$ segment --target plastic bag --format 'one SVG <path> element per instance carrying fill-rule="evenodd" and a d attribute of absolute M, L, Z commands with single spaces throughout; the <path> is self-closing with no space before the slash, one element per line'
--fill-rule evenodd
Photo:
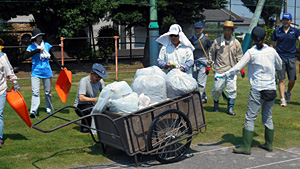
<path fill-rule="evenodd" d="M 156 102 L 161 102 L 167 99 L 166 84 L 165 79 L 162 77 L 158 75 L 141 75 L 134 79 L 134 80 L 131 86 L 134 92 L 135 92 L 140 95 L 141 94 L 143 93 L 150 98 L 150 104 Z"/>
<path fill-rule="evenodd" d="M 178 96 L 189 93 L 197 89 L 197 83 L 195 79 L 191 76 L 188 74 L 183 72 L 178 69 L 173 69 L 167 74 L 166 79 L 167 94 L 168 98 L 172 98 Z"/>
<path fill-rule="evenodd" d="M 163 71 L 157 66 L 153 66 L 149 67 L 140 69 L 137 70 L 133 80 L 134 81 L 137 77 L 142 76 L 152 75 L 156 75 L 160 76 L 164 78 L 166 77 L 166 73 Z"/>
<path fill-rule="evenodd" d="M 109 99 L 116 99 L 120 98 L 125 95 L 132 93 L 132 90 L 125 80 L 120 82 L 114 82 L 104 87 L 99 96 L 98 100 L 91 113 L 101 113 L 105 110 L 105 106 L 108 102 Z"/>
<path fill-rule="evenodd" d="M 139 98 L 137 94 L 138 93 L 133 92 L 129 94 L 121 97 L 122 98 L 114 99 L 109 99 L 108 106 L 109 110 L 113 112 L 117 112 L 125 115 L 138 110 L 139 108 L 138 104 L 139 102 Z"/>
<path fill-rule="evenodd" d="M 111 99 L 116 99 L 120 98 L 125 95 L 132 93 L 132 90 L 130 86 L 124 81 L 120 81 L 122 82 L 114 82 L 110 84 L 103 88 L 99 96 L 98 100 L 96 104 L 91 112 L 91 114 L 97 113 L 101 113 L 107 108 L 107 104 L 110 98 Z M 91 129 L 92 128 L 95 128 L 95 124 L 94 117 L 92 117 Z M 92 133 L 95 134 L 97 134 L 96 130 L 94 130 L 92 129 Z"/>
<path fill-rule="evenodd" d="M 143 94 L 145 93 L 143 93 L 139 95 L 139 109 L 142 109 L 149 106 L 151 100 L 150 97 L 149 97 L 145 95 Z"/>

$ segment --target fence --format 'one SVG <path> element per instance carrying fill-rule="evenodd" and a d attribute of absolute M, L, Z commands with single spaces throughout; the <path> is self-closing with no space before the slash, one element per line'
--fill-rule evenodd
<path fill-rule="evenodd" d="M 144 47 L 140 47 L 136 48 L 132 47 L 138 44 L 144 46 L 146 43 L 147 36 L 140 37 L 136 36 L 125 36 L 123 37 L 115 36 L 113 37 L 94 37 L 94 38 L 88 37 L 77 37 L 67 38 L 61 37 L 59 44 L 52 45 L 53 52 L 56 57 L 61 61 L 63 66 L 65 61 L 75 61 L 75 60 L 79 61 L 91 60 L 95 62 L 99 60 L 106 59 L 106 60 L 110 59 L 114 61 L 116 65 L 116 78 L 118 81 L 118 59 L 123 58 L 132 60 L 135 59 L 142 59 L 144 56 Z M 16 57 L 21 61 L 27 46 L 0 46 L 0 52 L 4 49 L 16 49 L 18 52 L 17 56 L 11 56 L 12 57 Z M 100 55 L 101 46 L 95 43 L 95 39 L 99 42 L 99 39 L 105 42 L 106 46 L 111 52 L 107 51 L 103 52 L 109 56 L 104 57 Z M 136 38 L 144 38 L 145 41 L 138 41 L 140 42 L 130 40 L 129 42 L 120 42 L 120 38 L 125 38 L 129 39 L 132 38 L 138 39 Z M 124 45 L 129 46 L 129 49 L 122 49 L 120 46 Z M 31 63 L 31 58 L 22 62 Z M 103 51 L 108 49 L 102 48 Z"/>

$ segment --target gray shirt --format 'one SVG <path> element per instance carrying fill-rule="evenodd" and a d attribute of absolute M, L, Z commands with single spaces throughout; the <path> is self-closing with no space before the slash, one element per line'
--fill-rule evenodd
<path fill-rule="evenodd" d="M 212 45 L 212 44 L 211 40 L 207 37 L 203 35 L 200 40 L 203 46 L 203 47 L 200 45 L 198 38 L 194 35 L 190 40 L 193 45 L 195 48 L 194 52 L 193 50 L 194 60 L 196 60 L 200 58 L 206 58 L 206 56 L 203 50 L 204 47 L 207 57 L 209 54 L 209 50 Z"/>
<path fill-rule="evenodd" d="M 95 84 L 92 83 L 89 76 L 85 76 L 87 77 L 82 78 L 79 83 L 77 92 L 75 101 L 74 105 L 76 108 L 78 104 L 95 104 L 95 102 L 80 102 L 79 99 L 79 95 L 83 95 L 90 98 L 96 98 L 99 90 L 100 92 L 105 86 L 103 79 L 102 79 L 98 82 Z"/>

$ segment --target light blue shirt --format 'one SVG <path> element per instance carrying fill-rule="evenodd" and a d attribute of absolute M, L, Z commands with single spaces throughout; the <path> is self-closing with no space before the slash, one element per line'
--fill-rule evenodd
<path fill-rule="evenodd" d="M 53 76 L 51 67 L 50 66 L 49 59 L 40 60 L 40 53 L 38 53 L 32 56 L 32 68 L 31 77 L 48 78 L 52 77 Z M 34 44 L 31 44 L 26 50 L 31 52 L 35 50 L 38 47 Z M 49 52 L 50 48 L 52 47 L 49 43 L 45 42 L 44 41 L 46 51 Z"/>
<path fill-rule="evenodd" d="M 232 68 L 223 74 L 228 77 L 229 76 L 238 74 L 242 68 L 246 65 L 247 65 L 248 69 L 248 76 L 251 86 L 252 89 L 256 91 L 269 90 L 276 90 L 276 81 L 275 76 L 276 70 L 281 70 L 282 68 L 282 61 L 280 57 L 274 48 L 269 47 L 269 46 L 264 44 L 263 48 L 259 50 L 254 46 L 246 52 L 240 61 Z"/>

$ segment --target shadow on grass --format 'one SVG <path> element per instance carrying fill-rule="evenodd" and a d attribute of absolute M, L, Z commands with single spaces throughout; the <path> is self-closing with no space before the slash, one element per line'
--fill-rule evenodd
<path fill-rule="evenodd" d="M 242 144 L 243 142 L 243 137 L 237 137 L 233 135 L 235 134 L 224 134 L 222 137 L 223 140 L 220 141 L 215 143 L 209 144 L 198 144 L 198 146 L 214 146 L 221 145 L 225 143 L 229 143 L 236 146 L 237 145 Z M 261 143 L 255 140 L 255 137 L 259 135 L 258 134 L 254 132 L 253 140 L 252 142 L 252 146 L 257 146 L 261 144 Z"/>
<path fill-rule="evenodd" d="M 203 106 L 203 109 L 207 112 L 215 112 L 213 110 L 213 106 Z M 219 106 L 219 111 L 217 112 L 222 113 L 226 113 L 227 115 L 227 106 L 226 108 L 220 107 Z M 220 105 L 222 105 L 221 103 Z"/>
<path fill-rule="evenodd" d="M 75 150 L 76 151 L 86 152 L 85 148 L 86 149 L 91 147 L 82 147 L 80 148 L 68 149 L 57 152 L 47 157 L 39 159 L 33 162 L 32 165 L 36 168 L 40 169 L 41 167 L 38 166 L 37 163 L 43 161 L 53 158 L 57 156 L 60 156 L 62 154 L 67 154 L 65 153 L 70 152 L 70 154 L 73 154 Z"/>
<path fill-rule="evenodd" d="M 3 138 L 4 141 L 9 138 L 9 139 L 14 140 L 28 140 L 27 137 L 23 136 L 25 135 L 17 134 L 4 134 L 3 136 L 4 140 Z"/>

